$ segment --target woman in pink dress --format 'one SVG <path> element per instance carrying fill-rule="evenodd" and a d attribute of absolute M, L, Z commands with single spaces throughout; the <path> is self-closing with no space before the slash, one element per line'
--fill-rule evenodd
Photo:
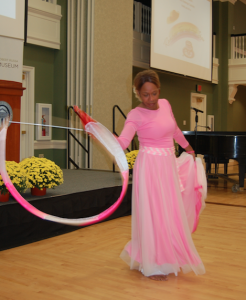
<path fill-rule="evenodd" d="M 127 244 L 121 254 L 121 258 L 133 269 L 139 270 L 143 275 L 155 280 L 167 280 L 167 275 L 171 273 L 177 275 L 179 271 L 188 272 L 192 270 L 197 274 L 205 274 L 205 269 L 192 240 L 191 233 L 195 231 L 200 213 L 204 206 L 204 199 L 206 195 L 206 180 L 204 171 L 201 161 L 195 157 L 195 153 L 176 124 L 169 101 L 159 98 L 160 90 L 160 84 L 157 72 L 147 70 L 137 74 L 134 80 L 134 87 L 136 95 L 141 102 L 137 108 L 131 110 L 127 117 L 124 128 L 118 140 L 123 149 L 127 148 L 137 131 L 140 146 L 139 151 L 134 167 L 133 174 L 132 207 L 132 239 Z M 187 151 L 176 159 L 173 138 Z"/>

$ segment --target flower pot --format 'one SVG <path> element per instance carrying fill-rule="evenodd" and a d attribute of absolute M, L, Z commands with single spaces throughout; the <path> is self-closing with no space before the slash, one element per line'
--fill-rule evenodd
<path fill-rule="evenodd" d="M 0 202 L 5 202 L 9 201 L 9 192 L 5 193 L 7 194 L 2 194 L 0 190 Z"/>
<path fill-rule="evenodd" d="M 31 194 L 34 196 L 42 196 L 46 195 L 46 188 L 44 188 L 41 190 L 35 187 L 33 188 L 31 188 Z"/>

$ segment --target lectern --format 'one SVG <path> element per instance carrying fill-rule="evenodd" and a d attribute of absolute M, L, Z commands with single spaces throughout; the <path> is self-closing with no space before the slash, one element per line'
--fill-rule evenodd
<path fill-rule="evenodd" d="M 13 116 L 12 121 L 20 122 L 21 97 L 25 88 L 22 87 L 22 83 L 12 81 L 0 80 L 0 100 L 3 106 L 5 101 L 11 108 Z M 7 133 L 6 148 L 6 161 L 12 161 L 19 162 L 20 158 L 20 124 L 10 123 Z"/>

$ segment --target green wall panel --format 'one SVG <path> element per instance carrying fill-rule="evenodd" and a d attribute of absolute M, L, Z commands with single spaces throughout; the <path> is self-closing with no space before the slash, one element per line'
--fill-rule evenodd
<path fill-rule="evenodd" d="M 24 48 L 23 64 L 26 66 L 30 66 L 35 67 L 35 103 L 53 103 L 54 87 L 54 50 L 47 48 L 30 44 L 27 44 Z"/>
<path fill-rule="evenodd" d="M 67 66 L 67 0 L 57 0 L 57 4 L 61 6 L 61 12 L 62 16 L 60 26 L 60 38 L 61 44 L 59 50 L 28 44 L 24 45 L 24 50 L 23 65 L 35 67 L 35 103 L 47 103 L 52 104 L 52 125 L 67 126 L 66 90 L 67 82 L 66 74 Z M 66 168 L 66 150 L 50 149 L 43 150 L 35 150 L 35 157 L 43 153 L 45 157 L 54 161 L 62 168 Z M 66 130 L 53 128 L 52 131 L 52 140 L 66 140 L 67 135 Z"/>
<path fill-rule="evenodd" d="M 34 156 L 39 157 L 40 154 L 43 154 L 44 156 L 44 158 L 46 158 L 50 160 L 55 162 L 60 168 L 65 169 L 66 167 L 66 153 L 67 153 L 66 149 L 38 149 L 34 151 Z"/>
<path fill-rule="evenodd" d="M 62 15 L 60 27 L 61 31 L 60 36 L 61 45 L 59 50 L 28 44 L 24 46 L 24 57 L 23 61 L 24 65 L 35 67 L 35 103 L 48 103 L 52 104 L 53 125 L 62 125 L 66 124 L 66 88 L 67 82 L 66 78 L 67 62 L 67 31 L 66 27 L 67 21 L 67 0 L 58 0 L 56 4 L 61 5 L 61 11 Z M 65 139 L 66 137 L 64 131 L 53 129 L 53 139 Z"/>
<path fill-rule="evenodd" d="M 233 25 L 235 26 L 235 30 L 233 30 L 232 34 L 246 34 L 246 24 L 245 20 L 246 14 L 246 5 L 240 1 L 236 1 L 234 9 L 234 20 Z"/>

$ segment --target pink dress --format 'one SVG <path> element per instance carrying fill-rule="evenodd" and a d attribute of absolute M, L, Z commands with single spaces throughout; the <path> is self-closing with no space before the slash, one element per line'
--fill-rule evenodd
<path fill-rule="evenodd" d="M 118 139 L 123 149 L 127 148 L 136 132 L 140 143 L 139 153 L 135 162 L 133 173 L 132 208 L 132 238 L 127 244 L 121 254 L 121 258 L 132 268 L 140 271 L 146 276 L 173 273 L 177 275 L 181 268 L 185 273 L 192 270 L 197 274 L 205 274 L 205 269 L 192 240 L 191 233 L 196 230 L 199 215 L 204 207 L 204 199 L 206 195 L 206 179 L 204 169 L 200 159 L 194 161 L 191 155 L 184 153 L 176 159 L 173 138 L 184 148 L 189 144 L 178 127 L 174 118 L 171 107 L 168 101 L 164 99 L 158 99 L 159 108 L 155 111 L 137 107 L 128 114 L 123 131 Z"/>

